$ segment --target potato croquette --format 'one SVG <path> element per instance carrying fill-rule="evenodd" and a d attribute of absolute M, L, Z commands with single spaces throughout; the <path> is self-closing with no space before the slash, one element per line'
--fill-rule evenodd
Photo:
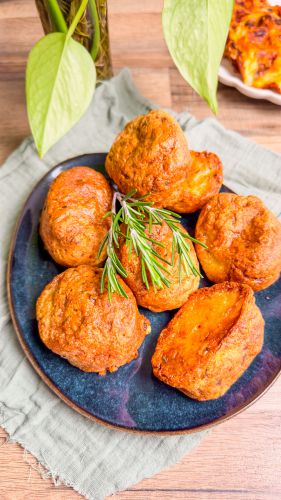
<path fill-rule="evenodd" d="M 75 268 L 70 268 L 55 277 L 44 289 L 37 301 L 36 312 L 39 328 L 40 337 L 44 344 L 55 353 L 67 359 L 70 363 L 86 372 L 97 372 L 102 375 L 108 371 L 112 372 L 138 356 L 138 350 L 146 335 L 150 333 L 150 322 L 139 313 L 135 299 L 131 291 L 122 280 L 118 278 L 128 296 L 128 300 L 115 292 L 109 302 L 107 292 L 100 293 L 100 283 L 102 270 L 88 265 L 82 265 Z"/>
<path fill-rule="evenodd" d="M 226 193 L 220 193 L 212 198 L 201 211 L 196 226 L 196 238 L 209 247 L 206 249 L 196 244 L 196 252 L 203 269 L 210 280 L 216 283 L 229 280 L 248 284 L 255 291 L 261 290 L 268 287 L 278 279 L 281 271 L 281 225 L 277 218 L 269 211 L 260 199 L 254 196 L 242 196 Z"/>
<path fill-rule="evenodd" d="M 186 178 L 174 188 L 167 206 L 171 210 L 181 213 L 191 213 L 203 207 L 211 197 L 218 193 L 223 183 L 223 167 L 219 158 L 216 154 L 204 151 L 202 152 L 190 151 L 192 161 L 188 170 L 188 174 Z"/>
<path fill-rule="evenodd" d="M 155 205 L 183 213 L 188 213 L 196 211 L 206 203 L 208 199 L 219 191 L 223 181 L 223 169 L 221 161 L 214 153 L 189 151 L 186 139 L 178 123 L 166 112 L 156 110 L 132 120 L 118 136 L 112 146 L 106 160 L 106 169 L 109 175 L 117 185 L 120 191 L 126 194 L 137 189 L 137 196 L 146 196 L 147 201 L 152 201 Z"/>
<path fill-rule="evenodd" d="M 167 384 L 180 390 L 190 397 L 201 401 L 215 399 L 222 396 L 238 379 L 242 375 L 262 348 L 264 335 L 264 322 L 260 310 L 256 305 L 252 289 L 246 285 L 236 283 L 226 282 L 207 288 L 202 288 L 191 294 L 186 303 L 177 313 L 160 335 L 152 361 L 154 375 Z"/>
<path fill-rule="evenodd" d="M 63 266 L 72 267 L 82 264 L 100 265 L 105 258 L 106 248 L 101 255 L 98 259 L 98 252 L 100 245 L 110 226 L 110 218 L 103 219 L 103 216 L 111 209 L 112 193 L 110 185 L 102 174 L 88 167 L 75 167 L 61 173 L 52 183 L 47 196 L 40 221 L 40 235 L 48 252 L 57 263 Z"/>
<path fill-rule="evenodd" d="M 134 294 L 139 305 L 152 311 L 157 312 L 179 308 L 187 299 L 190 294 L 199 287 L 199 276 L 194 276 L 191 269 L 188 276 L 182 264 L 182 273 L 181 282 L 179 279 L 179 266 L 178 255 L 175 251 L 174 261 L 173 265 L 168 265 L 162 262 L 160 263 L 170 272 L 165 276 L 170 282 L 170 287 L 156 290 L 155 292 L 151 282 L 148 290 L 142 279 L 141 260 L 133 250 L 130 254 L 128 245 L 123 241 L 120 246 L 118 254 L 120 260 L 127 272 L 127 276 L 124 280 Z M 147 229 L 147 235 L 164 246 L 160 246 L 155 243 L 152 246 L 158 254 L 168 262 L 172 262 L 172 233 L 167 224 L 163 223 L 162 225 L 153 225 L 151 235 Z M 199 266 L 195 251 L 192 242 L 188 241 L 190 249 L 189 256 L 199 273 Z M 186 230 L 179 224 L 181 231 L 187 234 Z M 150 274 L 147 272 L 148 278 Z"/>
<path fill-rule="evenodd" d="M 141 115 L 128 123 L 122 132 L 116 138 L 106 158 L 106 171 L 117 185 L 121 192 L 126 193 L 136 189 L 139 196 L 149 195 L 146 199 L 160 206 L 165 206 L 166 202 L 170 197 L 174 185 L 179 181 L 185 178 L 187 167 L 190 163 L 190 155 L 185 137 L 181 128 L 174 118 L 164 111 L 154 110 L 145 115 Z"/>

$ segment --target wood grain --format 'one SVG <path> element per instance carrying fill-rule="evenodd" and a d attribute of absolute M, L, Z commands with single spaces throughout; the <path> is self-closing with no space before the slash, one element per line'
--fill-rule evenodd
<path fill-rule="evenodd" d="M 281 404 L 280 400 L 281 382 L 280 378 L 263 398 L 249 409 L 237 417 L 213 429 L 197 448 L 179 463 L 155 476 L 145 480 L 127 491 L 114 495 L 111 500 L 210 500 L 279 500 L 281 496 Z M 162 0 L 109 0 L 111 45 L 115 72 L 124 66 L 130 67 L 136 85 L 143 94 L 163 107 L 172 107 L 177 110 L 187 109 L 199 119 L 211 116 L 209 109 L 184 81 L 173 65 L 164 43 L 161 27 L 161 16 Z M 29 132 L 25 108 L 24 89 L 24 72 L 28 52 L 33 44 L 43 35 L 33 0 L 0 0 L 0 163 L 5 159 Z M 42 479 L 35 459 L 18 445 L 6 442 L 4 430 L 0 430 L 0 500 L 57 500 L 61 499 L 72 500 L 82 498 L 76 492 L 64 486 L 54 486 L 50 479 Z M 239 94 L 236 90 L 220 85 L 218 93 L 219 111 L 218 119 L 226 126 L 273 150 L 281 152 L 281 108 L 265 101 L 255 101 Z"/>

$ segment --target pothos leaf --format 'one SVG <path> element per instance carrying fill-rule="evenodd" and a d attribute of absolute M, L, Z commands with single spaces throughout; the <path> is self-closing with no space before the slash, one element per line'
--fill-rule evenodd
<path fill-rule="evenodd" d="M 83 46 L 71 38 L 73 32 L 80 13 L 78 12 L 75 21 L 70 27 L 68 33 L 52 33 L 41 39 L 31 50 L 28 60 L 26 74 L 26 92 L 28 116 L 31 129 L 38 151 L 41 157 L 77 122 L 84 113 L 89 105 L 95 88 L 96 78 L 96 72 L 91 56 Z M 85 9 L 85 0 L 81 5 Z"/>
<path fill-rule="evenodd" d="M 213 112 L 217 113 L 217 102 L 216 95 L 218 80 L 218 71 L 224 49 L 230 23 L 233 7 L 233 0 L 164 0 L 164 7 L 162 15 L 162 20 L 164 35 L 169 51 L 178 69 L 182 75 L 198 94 L 207 101 Z"/>

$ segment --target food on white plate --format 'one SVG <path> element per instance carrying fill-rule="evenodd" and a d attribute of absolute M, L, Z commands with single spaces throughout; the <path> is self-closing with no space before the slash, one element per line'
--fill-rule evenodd
<path fill-rule="evenodd" d="M 243 82 L 247 85 L 261 89 L 269 89 L 281 94 L 281 6 L 272 6 L 265 0 L 236 0 L 232 19 L 225 51 L 225 56 L 231 61 L 233 65 L 240 73 Z"/>
<path fill-rule="evenodd" d="M 234 0 L 234 4 L 232 17 L 231 22 L 231 27 L 235 26 L 235 25 L 241 21 L 245 15 L 247 15 L 255 11 L 257 11 L 270 6 L 268 0 Z"/>

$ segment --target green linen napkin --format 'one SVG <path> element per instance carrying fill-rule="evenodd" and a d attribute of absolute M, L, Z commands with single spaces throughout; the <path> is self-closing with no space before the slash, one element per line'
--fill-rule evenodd
<path fill-rule="evenodd" d="M 91 106 L 80 122 L 50 151 L 43 161 L 39 159 L 32 138 L 26 139 L 0 169 L 0 211 L 2 218 L 0 229 L 1 253 L 0 346 L 0 423 L 8 432 L 12 440 L 19 443 L 28 450 L 47 468 L 54 480 L 59 479 L 89 499 L 100 500 L 116 491 L 124 489 L 177 461 L 200 441 L 205 432 L 190 435 L 162 436 L 133 434 L 112 430 L 90 421 L 76 413 L 55 396 L 36 374 L 22 352 L 12 327 L 6 296 L 5 275 L 9 244 L 17 216 L 26 198 L 36 183 L 51 167 L 68 158 L 84 153 L 107 151 L 118 133 L 129 120 L 156 107 L 138 94 L 126 69 L 117 76 L 97 89 Z M 281 157 L 231 132 L 225 131 L 214 118 L 200 122 L 187 113 L 175 115 L 187 135 L 190 147 L 194 149 L 208 149 L 219 154 L 225 166 L 225 184 L 240 194 L 253 193 L 259 195 L 278 216 L 281 210 Z"/>

